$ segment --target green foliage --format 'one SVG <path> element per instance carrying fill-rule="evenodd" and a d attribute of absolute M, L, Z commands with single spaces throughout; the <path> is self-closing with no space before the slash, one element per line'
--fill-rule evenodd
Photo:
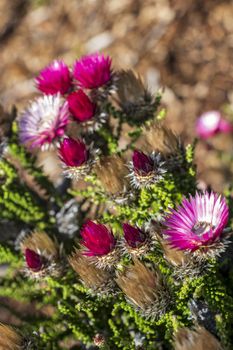
<path fill-rule="evenodd" d="M 66 345 L 70 339 L 80 341 L 88 346 L 93 345 L 93 339 L 98 333 L 104 335 L 106 342 L 101 349 L 113 349 L 132 350 L 136 348 L 135 339 L 140 338 L 142 345 L 148 350 L 171 349 L 174 334 L 181 326 L 190 327 L 193 323 L 190 307 L 191 300 L 204 300 L 215 314 L 217 333 L 224 345 L 230 349 L 232 342 L 233 293 L 231 289 L 233 278 L 232 270 L 228 273 L 228 283 L 223 282 L 218 261 L 210 261 L 210 268 L 199 277 L 187 277 L 182 280 L 176 279 L 173 274 L 173 268 L 166 260 L 159 244 L 154 244 L 153 249 L 139 258 L 144 264 L 157 269 L 165 277 L 169 293 L 169 306 L 163 314 L 156 318 L 148 317 L 131 305 L 119 289 L 113 294 L 94 295 L 88 288 L 83 285 L 62 255 L 61 262 L 63 268 L 61 276 L 56 277 L 46 276 L 37 280 L 26 277 L 23 271 L 23 257 L 19 252 L 15 252 L 8 242 L 0 244 L 0 264 L 10 265 L 6 274 L 0 281 L 0 296 L 28 304 L 35 303 L 37 312 L 35 316 L 17 315 L 24 325 L 23 329 L 31 336 L 36 330 L 35 340 L 37 349 L 67 349 Z M 50 208 L 51 202 L 60 210 L 69 198 L 78 198 L 80 205 L 88 204 L 82 213 L 79 224 L 95 213 L 95 218 L 110 226 L 117 238 L 122 235 L 122 222 L 129 222 L 140 227 L 154 219 L 158 219 L 181 202 L 182 197 L 194 193 L 196 189 L 196 170 L 193 161 L 195 144 L 181 148 L 174 158 L 168 156 L 167 163 L 172 165 L 161 180 L 151 186 L 132 190 L 132 200 L 121 203 L 105 193 L 100 182 L 95 173 L 88 174 L 85 178 L 86 185 L 81 188 L 75 185 L 62 193 L 58 193 L 51 182 L 36 165 L 36 160 L 18 142 L 16 125 L 14 123 L 12 136 L 8 141 L 8 157 L 3 157 L 0 161 L 0 218 L 23 224 L 30 230 L 44 230 L 58 236 L 55 226 L 54 211 Z M 145 117 L 137 120 L 118 109 L 111 103 L 106 103 L 105 107 L 113 119 L 113 126 L 108 122 L 90 136 L 101 151 L 101 155 L 119 154 L 127 158 L 141 135 L 143 123 L 154 119 L 161 120 L 165 118 L 166 110 L 158 110 L 161 94 L 159 93 L 155 98 L 150 111 Z M 37 191 L 19 176 L 19 170 L 13 160 L 17 159 L 23 171 L 32 176 L 36 184 L 47 196 L 46 200 L 40 197 Z M 130 255 L 124 255 L 116 265 L 116 271 L 112 273 L 112 280 L 132 262 Z M 128 124 L 127 134 L 129 142 L 121 148 L 119 146 L 123 131 L 124 124 Z M 63 237 L 65 246 L 75 245 L 77 237 L 69 242 Z M 47 314 L 40 311 L 47 306 L 53 310 Z"/>

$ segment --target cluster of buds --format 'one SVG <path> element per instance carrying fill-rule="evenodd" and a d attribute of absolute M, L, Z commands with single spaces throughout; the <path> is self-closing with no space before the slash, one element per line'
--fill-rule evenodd
<path fill-rule="evenodd" d="M 51 239 L 46 233 L 42 232 L 33 232 L 33 233 L 25 237 L 21 243 L 21 249 L 25 257 L 26 266 L 25 269 L 25 273 L 30 277 L 35 279 L 39 279 L 46 276 L 59 276 L 62 271 L 62 266 L 60 262 L 61 250 L 57 242 Z"/>
<path fill-rule="evenodd" d="M 193 330 L 188 328 L 181 328 L 176 332 L 174 342 L 174 349 L 177 350 L 204 350 L 202 349 L 209 350 L 224 350 L 219 342 L 211 333 L 207 331 L 204 327 L 196 326 Z"/>
<path fill-rule="evenodd" d="M 105 120 L 107 116 L 106 112 L 101 111 L 101 107 L 98 102 L 99 90 L 104 91 L 111 91 L 114 75 L 111 68 L 111 59 L 101 54 L 92 54 L 81 58 L 75 62 L 71 70 L 62 60 L 56 60 L 42 70 L 36 80 L 36 86 L 44 95 L 35 100 L 22 114 L 19 123 L 20 138 L 22 143 L 29 147 L 30 149 L 39 148 L 45 149 L 62 139 L 66 133 L 69 122 L 73 120 L 79 124 L 80 128 L 89 131 L 98 128 Z"/>
<path fill-rule="evenodd" d="M 161 274 L 159 270 L 155 269 L 151 270 L 138 260 L 134 259 L 134 264 L 127 267 L 125 269 L 123 272 L 119 274 L 116 280 L 117 283 L 124 293 L 129 302 L 133 304 L 145 317 L 156 318 L 160 316 L 167 311 L 170 303 L 171 299 L 169 291 Z"/>

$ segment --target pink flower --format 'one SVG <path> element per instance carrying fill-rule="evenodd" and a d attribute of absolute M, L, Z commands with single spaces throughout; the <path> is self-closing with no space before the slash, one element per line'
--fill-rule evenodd
<path fill-rule="evenodd" d="M 145 242 L 146 238 L 146 237 L 143 231 L 136 227 L 130 225 L 126 223 L 123 224 L 124 237 L 127 243 L 130 247 L 135 248 L 139 247 L 141 244 Z"/>
<path fill-rule="evenodd" d="M 71 113 L 76 120 L 80 122 L 84 122 L 91 119 L 94 116 L 96 108 L 96 104 L 92 102 L 86 94 L 81 90 L 80 90 L 70 94 L 67 99 L 69 105 L 69 109 Z"/>
<path fill-rule="evenodd" d="M 82 165 L 87 162 L 89 154 L 89 153 L 84 142 L 80 140 L 75 140 L 71 138 L 65 138 L 61 144 L 59 150 L 59 156 L 60 158 L 66 166 L 73 167 L 78 167 Z"/>
<path fill-rule="evenodd" d="M 219 240 L 228 221 L 229 211 L 225 198 L 223 198 L 219 195 L 212 192 L 210 194 L 205 192 L 202 194 L 196 193 L 195 197 L 190 196 L 189 200 L 184 198 L 181 205 L 175 210 L 173 209 L 166 219 L 164 224 L 166 227 L 164 233 L 172 247 L 182 250 L 189 250 L 194 251 L 204 246 L 208 246 Z"/>
<path fill-rule="evenodd" d="M 28 248 L 25 251 L 25 257 L 28 268 L 29 268 L 35 272 L 40 271 L 43 265 L 42 259 L 41 258 L 39 254 L 32 250 Z"/>
<path fill-rule="evenodd" d="M 233 125 L 229 122 L 223 119 L 221 115 L 218 111 L 210 111 L 203 113 L 198 119 L 196 125 L 196 132 L 199 137 L 205 139 L 212 137 L 217 134 L 220 133 L 228 133 L 233 131 Z"/>
<path fill-rule="evenodd" d="M 154 161 L 148 156 L 142 152 L 140 151 L 135 150 L 133 154 L 132 160 L 134 168 L 134 171 L 140 174 L 141 176 L 146 175 L 154 170 Z"/>
<path fill-rule="evenodd" d="M 97 88 L 102 86 L 109 82 L 111 78 L 111 58 L 108 56 L 105 57 L 103 54 L 95 53 L 97 54 L 93 54 L 85 56 L 75 62 L 73 72 L 74 78 L 78 81 L 78 85 L 84 88 L 91 89 Z"/>
<path fill-rule="evenodd" d="M 101 256 L 105 255 L 109 253 L 114 249 L 116 242 L 116 241 L 112 233 L 106 226 L 102 224 L 96 223 L 90 220 L 88 220 L 84 226 L 81 232 L 81 235 L 83 239 L 81 243 L 81 244 L 87 248 L 87 249 L 84 253 L 84 255 L 91 256 Z"/>
<path fill-rule="evenodd" d="M 69 69 L 62 60 L 56 60 L 42 70 L 39 75 L 35 80 L 37 85 L 37 88 L 44 93 L 48 95 L 48 94 L 53 95 L 59 93 L 63 94 L 67 93 L 70 88 L 72 84 L 72 82 L 70 74 Z"/>
<path fill-rule="evenodd" d="M 30 105 L 24 112 L 21 117 L 19 121 L 19 128 L 20 138 L 21 142 L 27 145 L 31 148 L 35 148 L 40 147 L 44 148 L 48 146 L 53 143 L 56 139 L 61 137 L 64 135 L 66 127 L 69 121 L 69 116 L 68 103 L 66 102 L 64 103 L 59 95 L 51 96 L 53 95 L 48 95 L 39 98 Z"/>

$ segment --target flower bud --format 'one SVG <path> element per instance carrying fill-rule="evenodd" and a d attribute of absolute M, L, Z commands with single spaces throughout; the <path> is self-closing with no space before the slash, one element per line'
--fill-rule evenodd
<path fill-rule="evenodd" d="M 144 153 L 140 151 L 135 150 L 133 154 L 132 161 L 133 161 L 134 171 L 138 173 L 143 175 L 143 174 L 147 175 L 148 173 L 152 172 L 154 167 L 153 168 L 154 163 L 152 159 Z"/>
<path fill-rule="evenodd" d="M 29 235 L 22 241 L 21 246 L 22 251 L 25 257 L 26 264 L 25 273 L 30 277 L 37 279 L 50 275 L 53 276 L 58 276 L 62 268 L 59 262 L 60 253 L 58 244 L 49 237 L 46 233 L 42 232 L 34 232 Z"/>
<path fill-rule="evenodd" d="M 85 255 L 90 256 L 100 256 L 105 255 L 109 253 L 114 249 L 116 242 L 116 241 L 112 233 L 106 226 L 102 224 L 96 223 L 94 221 L 88 220 L 82 229 L 81 233 L 82 239 L 83 237 L 82 245 L 86 247 L 87 251 L 84 252 Z"/>
<path fill-rule="evenodd" d="M 36 272 L 41 270 L 43 266 L 43 264 L 41 256 L 34 251 L 28 248 L 26 248 L 25 253 L 25 257 L 28 268 Z"/>
<path fill-rule="evenodd" d="M 115 248 L 116 244 L 116 240 L 112 233 L 112 231 L 108 229 L 105 225 L 88 220 L 81 230 L 81 235 L 83 239 L 81 244 L 85 249 L 82 254 L 92 258 L 89 260 L 92 261 L 99 267 L 102 268 L 111 268 L 118 258 Z"/>
<path fill-rule="evenodd" d="M 142 152 L 135 149 L 132 158 L 132 162 L 129 163 L 130 174 L 129 175 L 131 182 L 132 186 L 136 188 L 149 187 L 153 184 L 161 180 L 166 172 L 165 166 L 165 162 L 161 160 L 161 155 L 153 152 L 149 156 Z"/>
<path fill-rule="evenodd" d="M 137 248 L 143 244 L 146 240 L 146 236 L 143 231 L 136 227 L 130 225 L 126 223 L 123 224 L 124 237 L 128 245 L 132 248 Z"/>
<path fill-rule="evenodd" d="M 78 90 L 78 91 L 72 93 L 68 96 L 67 100 L 69 105 L 69 109 L 75 120 L 79 122 L 85 122 L 91 119 L 92 119 L 95 114 L 96 108 L 96 104 L 92 102 L 89 98 L 82 90 Z"/>
<path fill-rule="evenodd" d="M 95 163 L 98 150 L 94 150 L 91 146 L 88 148 L 82 140 L 75 140 L 71 138 L 65 138 L 61 144 L 59 150 L 58 149 L 59 156 L 63 164 L 65 176 L 76 179 L 76 180 L 81 178 L 90 173 L 92 169 L 93 164 Z"/>
<path fill-rule="evenodd" d="M 61 144 L 59 150 L 59 154 L 60 158 L 66 166 L 71 167 L 79 167 L 83 165 L 83 164 L 87 162 L 89 154 L 86 146 L 84 142 L 80 140 L 76 140 L 69 138 L 65 138 Z"/>

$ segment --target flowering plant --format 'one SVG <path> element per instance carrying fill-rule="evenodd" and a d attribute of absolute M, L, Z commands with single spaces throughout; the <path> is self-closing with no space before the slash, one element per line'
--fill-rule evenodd
<path fill-rule="evenodd" d="M 232 320 L 233 312 L 231 235 L 231 195 L 224 196 L 210 191 L 197 189 L 195 166 L 193 162 L 194 145 L 186 145 L 166 124 L 164 109 L 160 107 L 161 93 L 152 94 L 133 71 L 118 71 L 113 68 L 111 58 L 98 53 L 78 59 L 71 70 L 62 60 L 55 61 L 42 70 L 36 79 L 37 88 L 43 94 L 21 113 L 12 126 L 12 132 L 4 135 L 0 165 L 0 174 L 3 185 L 0 191 L 0 223 L 12 228 L 13 235 L 2 242 L 0 248 L 0 263 L 10 266 L 0 285 L 0 295 L 29 303 L 34 302 L 38 311 L 33 319 L 20 314 L 20 330 L 0 323 L 0 345 L 7 349 L 89 349 L 93 348 L 112 349 L 209 349 L 230 349 L 233 343 Z M 37 166 L 40 157 L 52 159 L 60 171 L 55 182 L 50 180 L 44 163 L 44 171 Z"/>

